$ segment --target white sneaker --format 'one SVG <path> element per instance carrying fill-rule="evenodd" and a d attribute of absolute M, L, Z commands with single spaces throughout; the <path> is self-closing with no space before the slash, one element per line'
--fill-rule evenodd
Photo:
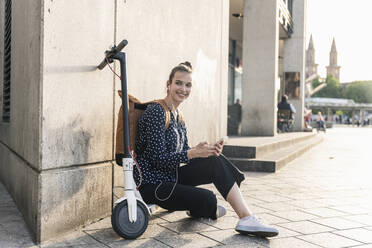
<path fill-rule="evenodd" d="M 226 215 L 227 210 L 226 209 L 224 206 L 220 205 L 217 204 L 216 215 L 217 219 L 222 217 L 222 216 Z"/>
<path fill-rule="evenodd" d="M 227 211 L 222 205 L 218 205 L 217 203 L 216 215 L 217 219 L 225 215 Z M 191 211 L 187 210 L 186 213 L 189 217 L 193 217 L 190 212 Z"/>
<path fill-rule="evenodd" d="M 254 216 L 253 215 L 246 217 L 242 218 L 239 220 L 235 229 L 238 232 L 244 234 L 248 234 L 265 237 L 273 237 L 278 235 L 279 233 L 277 229 L 272 227 L 267 226 L 260 221 Z"/>

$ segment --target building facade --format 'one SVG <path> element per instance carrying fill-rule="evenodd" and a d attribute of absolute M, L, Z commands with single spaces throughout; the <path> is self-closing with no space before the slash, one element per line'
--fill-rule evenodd
<path fill-rule="evenodd" d="M 69 1 L 48 1 L 42 0 L 20 1 L 4 0 L 0 4 L 0 99 L 2 120 L 0 124 L 0 179 L 14 199 L 36 241 L 40 242 L 57 236 L 110 214 L 113 200 L 113 186 L 123 185 L 122 170 L 114 162 L 115 129 L 120 102 L 118 93 L 120 82 L 107 67 L 103 72 L 96 69 L 109 45 L 127 39 L 129 43 L 125 49 L 127 56 L 128 91 L 143 101 L 161 98 L 166 95 L 166 82 L 172 67 L 183 61 L 190 61 L 194 66 L 192 95 L 181 107 L 185 118 L 191 146 L 202 140 L 213 142 L 227 133 L 228 82 L 229 60 L 229 21 L 234 0 L 178 1 L 169 0 L 103 1 L 99 0 Z M 305 0 L 292 1 L 274 0 L 244 0 L 242 4 L 241 54 L 243 71 L 241 87 L 243 105 L 242 130 L 245 135 L 259 135 L 264 136 L 276 134 L 276 106 L 280 81 L 290 82 L 299 121 L 298 128 L 302 123 L 304 60 L 304 32 Z M 298 76 L 297 80 L 290 80 L 294 72 Z"/>
<path fill-rule="evenodd" d="M 242 116 L 238 134 L 244 136 L 272 136 L 277 134 L 277 105 L 278 99 L 282 94 L 287 94 L 297 110 L 296 117 L 295 130 L 300 131 L 303 127 L 302 111 L 304 106 L 305 54 L 305 23 L 306 1 L 277 1 L 231 0 L 230 9 L 230 47 L 228 103 L 230 107 L 238 98 L 241 102 Z M 229 118 L 233 115 L 228 113 Z"/>
<path fill-rule="evenodd" d="M 341 68 L 337 63 L 337 52 L 336 45 L 334 37 L 333 39 L 330 53 L 329 66 L 326 67 L 327 72 L 327 76 L 330 75 L 331 75 L 339 81 L 340 79 L 340 68 Z"/>
<path fill-rule="evenodd" d="M 306 51 L 306 78 L 308 78 L 312 76 L 313 75 L 318 75 L 318 64 L 315 63 L 315 50 L 313 42 L 312 36 L 311 34 L 309 43 L 308 48 Z"/>
<path fill-rule="evenodd" d="M 308 48 L 306 51 L 306 78 L 313 78 L 318 75 L 318 64 L 316 64 L 315 59 L 315 50 L 312 35 L 310 37 Z M 340 77 L 340 68 L 341 68 L 338 64 L 337 60 L 338 54 L 335 41 L 335 38 L 333 38 L 329 58 L 329 64 L 330 65 L 326 66 L 326 71 L 327 75 L 325 76 L 331 75 L 337 79 L 338 81 Z"/>

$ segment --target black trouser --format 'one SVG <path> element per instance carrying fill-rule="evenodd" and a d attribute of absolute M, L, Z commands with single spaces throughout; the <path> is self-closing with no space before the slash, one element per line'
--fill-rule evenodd
<path fill-rule="evenodd" d="M 213 183 L 224 198 L 224 200 L 235 182 L 239 187 L 244 178 L 244 174 L 237 169 L 232 163 L 223 156 L 213 157 L 192 159 L 189 163 L 179 168 L 178 173 L 178 181 L 171 196 L 165 201 L 158 200 L 167 198 L 174 187 L 174 183 L 168 182 L 163 182 L 156 192 L 155 198 L 155 191 L 158 185 L 148 184 L 140 186 L 140 192 L 144 200 L 147 204 L 154 203 L 165 209 L 172 211 L 183 210 L 190 210 L 192 217 L 200 217 L 216 219 L 216 214 L 217 200 L 215 195 L 212 191 L 194 186 Z"/>

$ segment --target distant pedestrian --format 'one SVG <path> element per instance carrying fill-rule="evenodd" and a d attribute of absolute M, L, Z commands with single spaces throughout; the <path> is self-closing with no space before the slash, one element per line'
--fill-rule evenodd
<path fill-rule="evenodd" d="M 294 118 L 293 114 L 296 113 L 296 110 L 292 104 L 288 101 L 288 97 L 287 95 L 283 95 L 281 99 L 281 103 L 280 101 L 277 106 L 278 108 L 278 110 L 290 110 L 291 116 L 290 114 L 290 119 L 294 120 Z"/>
<path fill-rule="evenodd" d="M 321 129 L 325 131 L 326 131 L 325 119 L 324 118 L 321 112 L 319 111 L 317 115 L 317 131 L 321 130 Z"/>
<path fill-rule="evenodd" d="M 237 99 L 235 103 L 231 105 L 228 106 L 228 135 L 240 135 L 241 126 L 242 114 L 242 107 L 240 101 L 240 99 Z"/>
<path fill-rule="evenodd" d="M 294 121 L 294 113 L 296 113 L 296 111 L 294 107 L 291 103 L 288 102 L 288 97 L 287 95 L 283 95 L 281 101 L 282 102 L 279 102 L 277 106 L 278 110 L 278 118 L 277 127 L 279 132 L 288 132 L 292 129 Z M 289 117 L 288 114 L 288 110 L 289 112 Z"/>
<path fill-rule="evenodd" d="M 237 126 L 238 126 L 237 130 L 237 134 L 240 135 L 241 131 L 241 127 L 242 115 L 242 107 L 240 101 L 240 99 L 237 99 L 235 105 L 234 103 L 237 114 Z"/>
<path fill-rule="evenodd" d="M 312 112 L 309 108 L 308 110 L 305 106 L 304 111 L 304 131 L 312 131 L 312 127 L 310 125 L 310 121 L 312 113 Z"/>

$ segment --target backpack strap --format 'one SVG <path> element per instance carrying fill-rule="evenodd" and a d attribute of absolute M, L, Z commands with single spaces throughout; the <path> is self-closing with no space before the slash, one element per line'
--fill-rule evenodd
<path fill-rule="evenodd" d="M 158 103 L 161 105 L 165 112 L 165 130 L 168 129 L 170 122 L 171 117 L 170 114 L 170 110 L 167 104 L 164 99 L 161 99 L 157 100 L 152 101 Z M 184 121 L 182 115 L 182 114 L 178 109 L 178 117 L 180 122 L 184 125 Z"/>
<path fill-rule="evenodd" d="M 167 130 L 170 124 L 171 117 L 170 114 L 170 110 L 164 99 L 160 99 L 151 101 L 144 103 L 141 102 L 136 98 L 129 94 L 128 95 L 128 99 L 130 103 L 134 104 L 134 108 L 139 109 L 145 110 L 148 105 L 153 103 L 157 103 L 161 105 L 161 106 L 165 112 L 165 130 Z M 179 120 L 183 125 L 184 123 L 184 121 L 182 115 L 180 111 L 178 111 L 179 115 Z M 121 98 L 122 94 L 121 90 L 118 91 L 118 92 L 118 93 Z"/>
<path fill-rule="evenodd" d="M 171 117 L 170 116 L 170 111 L 164 99 L 160 99 L 158 100 L 157 100 L 152 101 L 161 105 L 165 112 L 165 130 L 167 130 L 169 126 Z"/>

